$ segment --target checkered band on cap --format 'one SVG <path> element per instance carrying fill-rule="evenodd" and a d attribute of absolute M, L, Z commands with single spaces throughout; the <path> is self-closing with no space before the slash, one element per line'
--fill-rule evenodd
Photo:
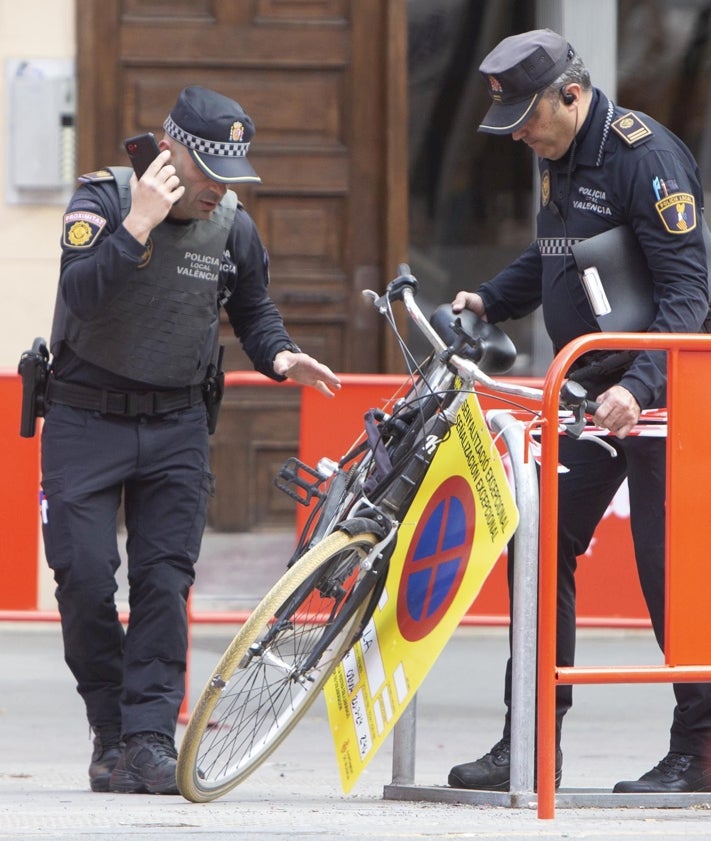
<path fill-rule="evenodd" d="M 184 146 L 203 154 L 227 157 L 246 157 L 251 142 L 221 142 L 204 139 L 185 131 L 174 122 L 171 116 L 168 116 L 163 125 L 164 130 L 172 137 Z"/>

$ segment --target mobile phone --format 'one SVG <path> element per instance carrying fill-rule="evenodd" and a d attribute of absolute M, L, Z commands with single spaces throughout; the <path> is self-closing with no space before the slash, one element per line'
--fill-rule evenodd
<path fill-rule="evenodd" d="M 124 141 L 124 145 L 127 153 L 137 177 L 140 179 L 150 164 L 157 157 L 160 152 L 157 142 L 153 133 L 150 132 L 129 138 Z"/>

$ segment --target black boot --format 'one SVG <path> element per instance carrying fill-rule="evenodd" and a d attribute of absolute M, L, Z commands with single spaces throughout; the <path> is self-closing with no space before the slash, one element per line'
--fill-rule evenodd
<path fill-rule="evenodd" d="M 110 779 L 109 788 L 110 792 L 128 793 L 179 794 L 176 782 L 176 768 L 177 752 L 172 738 L 164 734 L 153 732 L 144 732 L 127 737 L 125 745 Z"/>
<path fill-rule="evenodd" d="M 635 781 L 620 781 L 613 788 L 613 793 L 641 793 L 706 792 L 711 791 L 711 765 L 700 756 L 669 752 L 654 768 Z"/>
<path fill-rule="evenodd" d="M 89 777 L 91 790 L 95 792 L 109 792 L 109 779 L 119 758 L 122 746 L 119 728 L 103 727 L 94 728 L 94 748 L 89 769 Z"/>
<path fill-rule="evenodd" d="M 510 760 L 511 750 L 509 738 L 503 738 L 485 755 L 475 761 L 459 765 L 452 768 L 449 774 L 448 781 L 449 786 L 456 788 L 492 791 L 508 791 L 510 787 Z M 562 751 L 557 747 L 556 759 L 555 788 L 559 787 L 562 776 Z"/>

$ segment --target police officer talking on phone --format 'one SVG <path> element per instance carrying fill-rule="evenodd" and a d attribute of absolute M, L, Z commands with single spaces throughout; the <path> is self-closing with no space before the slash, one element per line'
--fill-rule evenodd
<path fill-rule="evenodd" d="M 238 103 L 210 89 L 194 86 L 182 90 L 164 125 L 156 156 L 139 180 L 129 167 L 113 167 L 84 176 L 65 213 L 60 276 L 50 345 L 52 354 L 42 446 L 43 535 L 47 558 L 54 575 L 67 663 L 76 680 L 95 739 L 88 777 L 92 791 L 177 795 L 175 729 L 185 687 L 187 643 L 187 603 L 213 485 L 208 452 L 208 414 L 214 412 L 220 306 L 257 370 L 278 381 L 288 378 L 331 396 L 341 385 L 332 371 L 294 345 L 268 292 L 268 258 L 255 224 L 228 186 L 260 180 L 246 158 L 254 132 L 253 122 Z M 117 566 L 116 517 L 123 498 L 126 524 L 130 615 L 126 631 L 119 620 L 115 602 Z"/>
<path fill-rule="evenodd" d="M 452 304 L 455 312 L 467 308 L 493 323 L 525 316 L 541 305 L 547 331 L 556 351 L 578 336 L 600 330 L 587 298 L 571 253 L 577 243 L 621 226 L 630 227 L 645 257 L 650 279 L 645 297 L 655 305 L 649 332 L 700 333 L 709 310 L 708 267 L 703 235 L 703 193 L 695 160 L 681 141 L 651 117 L 615 105 L 592 82 L 583 61 L 566 39 L 550 30 L 536 30 L 505 38 L 479 66 L 492 100 L 479 130 L 525 142 L 537 155 L 541 188 L 535 239 L 519 258 L 474 292 L 460 291 Z M 623 361 L 613 355 L 587 359 L 569 376 L 580 380 L 600 406 L 593 420 L 613 433 L 607 439 L 616 451 L 615 459 L 596 443 L 560 438 L 560 461 L 569 471 L 559 474 L 557 647 L 556 664 L 573 666 L 575 647 L 575 572 L 578 556 L 585 554 L 596 527 L 624 478 L 628 479 L 631 527 L 638 573 L 658 644 L 664 646 L 665 506 L 665 439 L 628 436 L 642 409 L 665 406 L 666 365 L 665 352 L 642 352 Z M 667 755 L 640 779 L 617 782 L 615 793 L 711 791 L 711 684 L 681 683 L 674 686 L 676 700 Z M 451 768 L 448 784 L 455 787 L 504 791 L 509 789 L 511 666 L 509 659 L 503 696 L 507 710 L 502 738 L 483 757 Z M 557 729 L 556 785 L 563 771 L 560 741 L 563 716 L 572 704 L 572 686 L 558 686 L 556 695 Z M 621 710 L 621 715 L 636 715 L 636 710 Z M 509 553 L 509 582 L 514 559 Z"/>

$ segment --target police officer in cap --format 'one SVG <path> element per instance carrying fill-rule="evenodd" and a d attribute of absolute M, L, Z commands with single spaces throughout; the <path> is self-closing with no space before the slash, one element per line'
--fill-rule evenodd
<path fill-rule="evenodd" d="M 213 484 L 209 467 L 207 395 L 216 372 L 220 305 L 257 370 L 278 381 L 288 378 L 331 396 L 341 385 L 332 371 L 295 346 L 268 291 L 268 258 L 255 224 L 228 186 L 260 180 L 246 158 L 255 125 L 238 103 L 212 90 L 194 86 L 183 89 L 166 121 L 157 156 L 139 180 L 129 167 L 114 167 L 84 176 L 65 213 L 60 278 L 51 339 L 52 361 L 48 389 L 48 409 L 42 435 L 42 487 L 46 500 L 43 533 L 48 562 L 54 573 L 66 658 L 85 704 L 95 743 L 88 776 L 93 791 L 176 794 L 174 733 L 185 686 L 187 643 L 187 604 Z M 114 598 L 119 561 L 115 519 L 123 498 L 126 524 L 130 615 L 126 632 L 120 623 Z"/>
<path fill-rule="evenodd" d="M 524 141 L 538 156 L 541 189 L 536 240 L 510 265 L 474 292 L 460 291 L 452 304 L 456 312 L 468 308 L 492 323 L 525 316 L 541 305 L 546 328 L 556 352 L 577 336 L 601 330 L 587 298 L 570 250 L 574 244 L 620 226 L 629 226 L 645 256 L 650 276 L 647 296 L 654 301 L 654 316 L 649 331 L 669 333 L 700 332 L 709 309 L 708 270 L 702 230 L 703 194 L 697 165 L 685 145 L 663 126 L 646 115 L 617 106 L 592 84 L 586 66 L 566 39 L 549 30 L 537 30 L 505 38 L 479 66 L 493 101 L 478 130 Z M 628 435 L 643 409 L 665 405 L 666 363 L 665 352 L 644 352 L 614 368 L 603 359 L 587 360 L 570 377 L 579 377 L 600 405 L 593 420 L 613 434 L 607 439 L 618 453 L 615 459 L 596 443 L 560 438 L 560 461 L 569 469 L 559 477 L 558 601 L 556 662 L 563 667 L 573 665 L 575 641 L 575 571 L 578 556 L 586 552 L 596 527 L 621 483 L 628 479 L 631 527 L 640 581 L 660 648 L 664 645 L 665 440 Z M 614 792 L 687 792 L 711 790 L 711 684 L 675 684 L 676 699 L 668 755 L 638 780 L 617 782 Z M 483 757 L 451 768 L 448 784 L 455 787 L 504 791 L 509 789 L 511 666 L 509 659 L 505 680 L 506 715 L 502 739 Z M 556 786 L 563 772 L 560 739 L 563 716 L 572 704 L 572 687 L 560 685 L 557 689 L 557 729 Z M 509 548 L 509 582 L 514 557 Z"/>

